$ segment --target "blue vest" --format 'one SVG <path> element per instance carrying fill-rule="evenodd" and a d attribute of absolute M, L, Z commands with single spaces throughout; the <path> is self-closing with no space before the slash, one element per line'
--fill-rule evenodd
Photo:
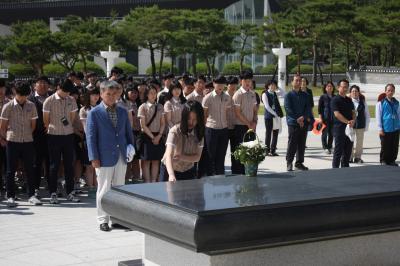
<path fill-rule="evenodd" d="M 365 105 L 364 101 L 360 100 L 357 109 L 357 115 L 354 127 L 356 129 L 361 129 L 366 127 L 366 123 L 365 108 L 366 108 Z"/>
<path fill-rule="evenodd" d="M 382 106 L 382 112 L 381 116 L 383 131 L 386 132 L 396 132 L 394 131 L 400 130 L 400 117 L 398 117 L 398 113 L 399 103 L 396 99 L 393 98 L 392 102 L 389 102 L 386 98 L 381 102 Z"/>

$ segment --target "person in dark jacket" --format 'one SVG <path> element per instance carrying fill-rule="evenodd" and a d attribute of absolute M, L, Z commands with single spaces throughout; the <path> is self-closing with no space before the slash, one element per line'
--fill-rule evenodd
<path fill-rule="evenodd" d="M 330 81 L 324 85 L 323 90 L 323 95 L 320 96 L 318 106 L 318 112 L 320 120 L 326 125 L 326 128 L 323 130 L 321 138 L 322 142 L 322 146 L 324 150 L 327 154 L 332 154 L 333 132 L 333 113 L 331 107 L 331 101 L 334 96 L 335 87 L 333 83 Z"/>
<path fill-rule="evenodd" d="M 313 94 L 312 90 L 308 88 L 309 82 L 307 78 L 306 77 L 302 77 L 301 82 L 301 90 L 307 94 L 307 96 L 309 103 L 310 115 L 311 113 L 310 120 L 307 130 L 310 131 L 311 131 L 315 120 L 314 118 L 313 111 L 314 103 Z M 309 133 L 307 133 L 306 138 L 308 134 Z M 307 146 L 306 147 L 307 149 Z"/>
<path fill-rule="evenodd" d="M 39 191 L 42 176 L 46 176 L 48 179 L 49 173 L 49 156 L 47 146 L 47 138 L 46 129 L 44 125 L 43 118 L 43 104 L 46 99 L 49 95 L 49 88 L 50 84 L 49 79 L 45 76 L 41 76 L 36 79 L 34 87 L 34 93 L 29 96 L 28 99 L 35 104 L 38 116 L 36 126 L 33 134 L 35 153 L 34 172 L 35 196 L 38 197 L 38 189 Z"/>
<path fill-rule="evenodd" d="M 274 80 L 270 80 L 265 86 L 265 88 L 262 94 L 262 101 L 264 105 L 265 109 L 264 116 L 266 131 L 266 135 L 265 142 L 268 152 L 268 156 L 279 156 L 276 152 L 278 136 L 280 127 L 281 119 L 283 117 L 283 113 L 276 93 L 277 87 L 277 82 Z"/>
<path fill-rule="evenodd" d="M 288 126 L 289 136 L 286 159 L 287 163 L 287 171 L 293 171 L 293 160 L 296 153 L 296 159 L 295 168 L 298 170 L 308 170 L 304 163 L 305 144 L 308 126 L 310 122 L 311 112 L 310 114 L 309 100 L 308 95 L 300 89 L 301 85 L 301 78 L 299 75 L 295 75 L 292 82 L 293 90 L 287 93 L 285 96 L 284 104 L 286 113 L 286 117 Z"/>

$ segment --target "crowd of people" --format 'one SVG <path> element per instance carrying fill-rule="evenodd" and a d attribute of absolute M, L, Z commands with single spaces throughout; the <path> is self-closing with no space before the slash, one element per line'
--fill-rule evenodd
<path fill-rule="evenodd" d="M 322 131 L 321 140 L 322 147 L 327 154 L 333 154 L 332 168 L 348 167 L 350 163 L 362 163 L 364 133 L 368 130 L 370 118 L 367 103 L 358 86 L 350 86 L 348 80 L 341 80 L 336 86 L 331 82 L 326 83 L 318 102 L 317 115 L 314 115 L 314 97 L 305 77 L 296 74 L 291 83 L 291 90 L 286 93 L 278 88 L 276 81 L 268 81 L 260 96 L 256 91 L 252 71 L 244 71 L 238 76 L 218 76 L 211 80 L 201 75 L 196 77 L 186 74 L 176 77 L 170 73 L 163 75 L 161 82 L 155 78 L 139 79 L 124 75 L 122 69 L 113 68 L 110 77 L 101 80 L 94 72 L 86 74 L 71 72 L 65 78 L 52 82 L 43 75 L 32 81 L 0 82 L 0 107 L 1 111 L 0 144 L 0 162 L 5 178 L 0 183 L 1 188 L 5 187 L 8 207 L 16 207 L 16 180 L 25 180 L 30 204 L 40 205 L 39 188 L 46 184 L 50 197 L 49 203 L 58 205 L 60 196 L 65 191 L 66 201 L 80 202 L 78 194 L 84 182 L 88 190 L 97 191 L 98 219 L 102 230 L 107 231 L 109 219 L 101 207 L 101 198 L 112 186 L 129 183 L 136 179 L 145 182 L 173 181 L 225 174 L 225 160 L 228 144 L 232 153 L 241 142 L 249 129 L 256 130 L 260 105 L 264 108 L 265 143 L 269 156 L 280 156 L 277 152 L 278 136 L 282 129 L 282 119 L 285 115 L 289 133 L 286 156 L 287 170 L 309 170 L 304 164 L 304 156 L 308 132 L 314 129 Z M 380 163 L 396 166 L 399 140 L 400 122 L 399 102 L 394 98 L 395 86 L 389 83 L 376 105 L 376 114 L 381 146 Z M 244 166 L 232 156 L 232 174 L 244 174 Z M 278 99 L 284 96 L 284 104 Z"/>

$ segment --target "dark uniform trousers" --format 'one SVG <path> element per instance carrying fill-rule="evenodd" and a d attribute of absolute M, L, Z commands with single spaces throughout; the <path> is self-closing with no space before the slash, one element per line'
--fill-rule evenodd
<path fill-rule="evenodd" d="M 292 163 L 294 159 L 294 158 L 296 154 L 296 160 L 295 165 L 301 164 L 304 163 L 304 158 L 306 141 L 307 137 L 308 130 L 307 129 L 307 125 L 302 126 L 304 127 L 288 125 L 288 143 L 286 159 L 287 163 Z"/>
<path fill-rule="evenodd" d="M 74 133 L 69 135 L 48 135 L 49 161 L 50 165 L 49 180 L 49 193 L 56 193 L 57 189 L 57 183 L 59 167 L 62 159 L 63 160 L 65 179 L 66 186 L 66 190 L 67 194 L 71 193 L 74 188 L 74 170 L 73 166 L 74 154 Z"/>
<path fill-rule="evenodd" d="M 335 144 L 335 148 L 334 149 L 332 167 L 335 168 L 339 168 L 340 165 L 343 169 L 345 167 L 349 167 L 349 163 L 352 151 L 353 146 L 353 142 L 350 141 L 350 140 L 345 133 L 345 127 L 334 127 L 333 132 Z"/>
<path fill-rule="evenodd" d="M 326 125 L 326 128 L 323 130 L 321 138 L 322 142 L 323 149 L 332 149 L 333 137 L 333 122 L 329 121 L 325 122 Z"/>
<path fill-rule="evenodd" d="M 0 191 L 2 191 L 5 184 L 5 182 L 4 181 L 5 180 L 6 176 L 6 168 L 7 164 L 6 157 L 6 147 L 0 146 Z M 4 178 L 4 180 L 3 180 L 3 176 Z"/>
<path fill-rule="evenodd" d="M 47 139 L 47 135 L 40 135 L 42 136 L 38 136 L 34 137 L 35 158 L 34 167 L 34 169 L 35 189 L 40 189 L 41 179 L 44 173 L 46 174 L 47 180 L 48 185 L 49 183 L 49 155 L 47 147 L 48 147 Z M 44 165 L 44 172 L 43 169 L 43 163 Z"/>
<path fill-rule="evenodd" d="M 28 193 L 29 197 L 33 196 L 35 191 L 34 184 L 33 166 L 35 153 L 33 142 L 18 143 L 9 141 L 6 146 L 7 168 L 7 178 L 6 182 L 7 198 L 15 198 L 15 173 L 17 169 L 18 160 L 21 158 L 22 160 L 24 169 L 27 175 Z"/>
<path fill-rule="evenodd" d="M 273 119 L 264 119 L 265 121 L 266 132 L 265 143 L 266 147 L 268 152 L 274 153 L 276 152 L 278 135 L 279 134 L 279 130 L 273 130 Z"/>
<path fill-rule="evenodd" d="M 198 179 L 199 179 L 205 176 L 212 176 L 211 169 L 209 166 L 209 159 L 208 155 L 207 146 L 206 142 L 204 142 L 204 146 L 202 152 L 201 157 L 198 163 L 195 163 L 196 174 Z"/>
<path fill-rule="evenodd" d="M 231 152 L 233 153 L 238 146 L 243 142 L 243 138 L 249 128 L 245 125 L 235 125 L 235 138 L 236 142 L 235 143 L 234 148 Z M 245 174 L 245 170 L 244 165 L 239 162 L 238 160 L 234 159 L 232 161 L 232 174 L 237 174 L 241 175 Z"/>
<path fill-rule="evenodd" d="M 179 180 L 187 180 L 196 179 L 196 168 L 194 165 L 194 167 L 184 172 L 182 172 L 174 171 L 176 179 Z M 160 173 L 160 182 L 168 182 L 169 178 L 169 175 L 166 166 L 162 163 L 161 162 Z"/>
<path fill-rule="evenodd" d="M 388 163 L 393 163 L 396 161 L 398 153 L 399 147 L 399 130 L 392 132 L 385 132 L 385 136 L 380 136 L 381 142 L 381 162 Z"/>
<path fill-rule="evenodd" d="M 207 144 L 207 148 L 209 160 L 209 166 L 211 169 L 211 175 L 225 175 L 225 167 L 224 167 L 226 152 L 228 144 L 229 139 L 228 138 L 228 128 L 222 129 L 215 129 L 206 127 L 205 132 L 205 140 Z"/>
<path fill-rule="evenodd" d="M 235 130 L 233 129 L 228 129 L 228 137 L 229 143 L 231 154 L 231 161 L 232 163 L 234 159 L 233 152 L 232 152 L 236 146 L 235 147 L 237 140 L 236 142 L 235 134 Z"/>

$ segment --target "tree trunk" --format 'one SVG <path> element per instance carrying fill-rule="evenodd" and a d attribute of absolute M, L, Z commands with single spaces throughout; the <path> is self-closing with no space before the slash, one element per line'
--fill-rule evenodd
<path fill-rule="evenodd" d="M 388 62 L 388 48 L 386 45 L 385 47 L 384 60 L 383 65 L 386 67 L 389 65 L 387 64 Z"/>
<path fill-rule="evenodd" d="M 313 58 L 313 67 L 312 84 L 315 88 L 316 87 L 317 81 L 317 46 L 315 41 L 314 41 L 312 46 Z"/>
<path fill-rule="evenodd" d="M 164 48 L 165 46 L 164 43 L 161 47 L 160 52 L 161 52 L 160 56 L 159 67 L 159 74 L 158 72 L 160 80 L 162 79 L 162 69 L 164 57 Z"/>
<path fill-rule="evenodd" d="M 346 43 L 346 69 L 348 70 L 350 66 L 350 50 L 349 41 L 347 38 Z"/>
<path fill-rule="evenodd" d="M 194 52 L 192 55 L 192 70 L 194 75 L 198 74 L 197 73 L 196 62 L 197 64 L 197 56 Z"/>
<path fill-rule="evenodd" d="M 319 71 L 321 83 L 321 85 L 324 85 L 324 81 L 323 74 L 320 64 L 317 64 Z M 330 76 L 330 81 L 332 81 L 332 76 Z"/>
<path fill-rule="evenodd" d="M 297 70 L 298 74 L 301 74 L 301 49 L 299 46 L 297 49 Z"/>
<path fill-rule="evenodd" d="M 329 75 L 330 81 L 332 81 L 333 65 L 333 51 L 332 42 L 330 42 L 329 45 L 330 61 L 330 70 Z M 348 67 L 348 62 L 347 63 L 347 70 L 349 66 Z M 321 80 L 322 84 L 324 83 Z M 348 58 L 347 60 L 348 61 Z"/>
<path fill-rule="evenodd" d="M 174 73 L 174 69 L 176 57 L 175 55 L 170 55 L 171 57 L 171 67 L 170 72 L 173 73 Z"/>
<path fill-rule="evenodd" d="M 213 77 L 214 77 L 216 73 L 215 72 L 215 65 L 216 57 L 213 57 L 212 63 L 211 74 Z"/>
<path fill-rule="evenodd" d="M 152 44 L 149 44 L 150 56 L 152 68 L 152 74 L 153 78 L 155 78 L 156 72 L 155 56 L 154 52 L 155 52 L 153 47 Z"/>
<path fill-rule="evenodd" d="M 87 73 L 87 64 L 86 59 L 84 55 L 81 55 L 83 64 L 83 69 L 84 73 Z"/>
<path fill-rule="evenodd" d="M 208 71 L 208 76 L 212 75 L 212 70 L 209 60 L 209 59 L 206 55 L 206 58 L 205 58 Z"/>
<path fill-rule="evenodd" d="M 241 39 L 243 40 L 241 49 L 240 54 L 240 72 L 244 71 L 243 70 L 243 64 L 245 55 L 244 52 L 247 40 L 247 37 Z"/>

